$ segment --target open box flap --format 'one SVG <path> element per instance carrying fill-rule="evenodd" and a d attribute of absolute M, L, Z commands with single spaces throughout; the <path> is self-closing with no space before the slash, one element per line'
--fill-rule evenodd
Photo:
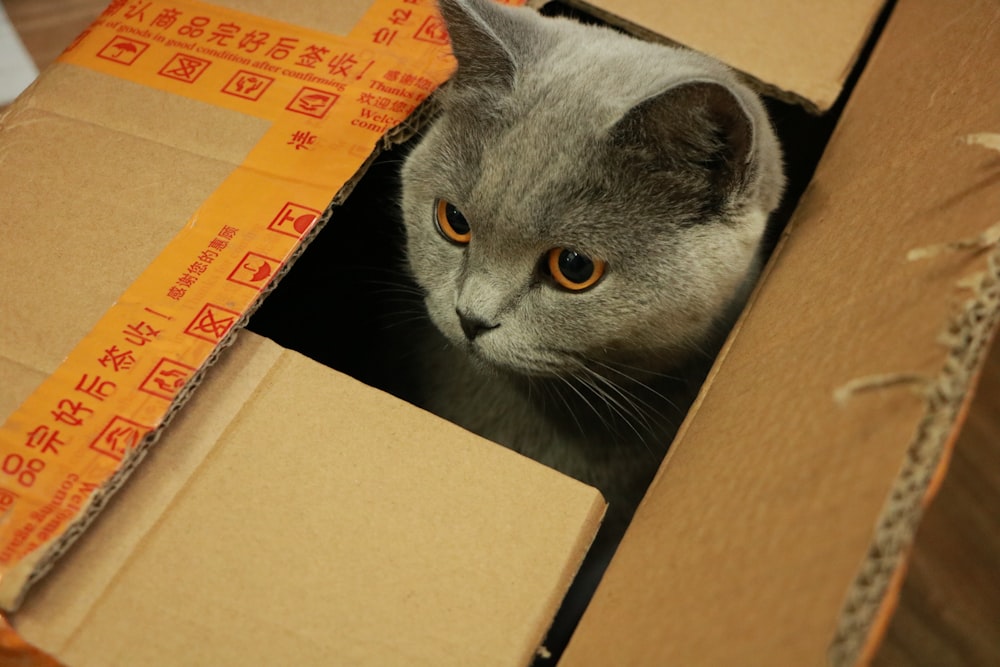
<path fill-rule="evenodd" d="M 605 506 L 596 491 L 335 372 L 246 331 L 216 367 L 125 488 L 18 612 L 15 625 L 25 638 L 73 667 L 106 665 L 123 659 L 135 664 L 328 664 L 331 655 L 348 664 L 484 664 L 526 664 L 536 649 L 600 521 Z"/>
<path fill-rule="evenodd" d="M 370 41 L 372 24 L 387 21 L 383 6 L 354 2 L 320 25 L 343 37 L 193 2 L 181 9 L 114 3 L 0 119 L 5 223 L 0 258 L 8 288 L 0 294 L 0 310 L 11 315 L 0 320 L 0 361 L 12 371 L 0 404 L 7 477 L 2 500 L 8 510 L 0 594 L 4 610 L 15 609 L 24 592 L 71 538 L 101 505 L 92 488 L 114 489 L 139 458 L 126 456 L 156 434 L 212 360 L 212 348 L 238 327 L 268 278 L 289 265 L 301 239 L 318 230 L 322 211 L 339 188 L 344 197 L 380 141 L 377 128 L 326 129 L 326 139 L 314 146 L 323 116 L 346 126 L 351 114 L 369 111 L 356 95 L 338 96 L 351 86 L 304 71 L 318 64 L 313 55 Z M 447 71 L 439 46 L 425 41 L 383 55 L 372 77 L 398 76 L 404 68 L 424 95 Z M 416 101 L 393 109 L 385 124 L 405 116 L 421 95 L 404 88 Z M 62 483 L 78 486 L 67 497 L 85 498 L 66 505 L 56 489 Z M 352 25 L 362 8 L 368 11 L 361 26 Z M 299 42 L 303 51 L 282 69 Z M 360 75 L 350 79 L 356 87 L 369 85 Z M 423 7 L 413 18 L 422 21 L 431 9 Z M 232 40 L 243 29 L 247 44 Z M 219 33 L 205 29 L 215 19 Z M 260 50 L 258 62 L 246 57 Z"/>
<path fill-rule="evenodd" d="M 737 0 L 718 0 L 711 2 L 688 0 L 665 2 L 658 0 L 568 0 L 570 4 L 645 37 L 666 39 L 713 56 L 750 76 L 772 94 L 799 102 L 814 112 L 825 112 L 834 104 L 886 0 L 855 0 L 836 2 L 821 0 L 772 0 L 749 2 Z"/>
<path fill-rule="evenodd" d="M 898 571 L 945 443 L 923 440 L 925 415 L 938 407 L 923 392 L 946 387 L 945 415 L 953 425 L 981 359 L 970 358 L 957 376 L 951 372 L 951 348 L 940 338 L 970 294 L 957 283 L 986 267 L 981 251 L 945 251 L 909 261 L 910 250 L 979 235 L 998 222 L 1000 191 L 997 153 L 967 142 L 968 135 L 1000 130 L 1000 110 L 996 97 L 1000 42 L 994 33 L 997 7 L 974 2 L 947 5 L 914 1 L 898 3 L 764 279 L 638 513 L 563 659 L 565 665 L 610 664 L 819 664 L 825 661 L 839 626 L 836 664 L 852 664 L 894 573 Z M 968 329 L 979 341 L 979 355 L 987 332 Z M 839 388 L 873 387 L 853 394 Z"/>
<path fill-rule="evenodd" d="M 534 652 L 600 521 L 605 505 L 596 491 L 246 332 L 196 392 L 103 515 L 14 618 L 18 630 L 71 665 L 104 665 L 121 655 L 145 664 L 176 661 L 182 647 L 192 652 L 186 662 L 241 665 L 258 662 L 326 664 L 330 655 L 360 656 L 384 665 L 412 652 L 437 664 L 479 662 L 477 656 L 496 654 L 524 664 Z M 4 184 L 0 261 L 6 288 L 0 292 L 0 321 L 0 419 L 13 413 L 181 230 L 204 222 L 204 204 L 255 147 L 269 124 L 251 116 L 60 62 L 51 68 L 0 120 L 0 179 Z M 372 3 L 356 2 L 329 13 L 344 24 L 320 26 L 343 34 Z M 304 20 L 312 9 L 262 1 L 259 8 L 273 18 Z M 72 489 L 44 508 L 56 511 L 75 502 Z M 240 264 L 233 245 L 218 251 L 227 263 Z M 149 384 L 147 402 L 172 400 Z M 378 133 L 372 133 L 362 161 L 375 148 Z M 252 11 L 258 3 L 237 3 L 238 8 Z"/>
<path fill-rule="evenodd" d="M 0 149 L 7 156 L 0 164 L 0 182 L 4 182 L 4 239 L 0 252 L 6 288 L 0 292 L 0 311 L 19 315 L 0 319 L 0 354 L 27 367 L 51 373 L 113 303 L 162 250 L 232 170 L 260 133 L 258 120 L 58 63 L 47 72 L 3 118 Z M 167 108 L 182 118 L 201 118 L 203 131 L 216 141 L 192 150 L 180 137 L 193 135 L 183 131 L 183 123 L 168 123 L 156 137 L 157 111 Z M 79 104 L 57 113 L 51 109 L 78 87 L 117 99 L 120 115 L 100 114 L 89 94 L 73 95 Z M 19 400 L 0 412 L 4 418 L 19 404 Z M 129 124 L 143 127 L 147 136 L 131 131 Z M 163 165 L 183 165 L 165 175 Z"/>

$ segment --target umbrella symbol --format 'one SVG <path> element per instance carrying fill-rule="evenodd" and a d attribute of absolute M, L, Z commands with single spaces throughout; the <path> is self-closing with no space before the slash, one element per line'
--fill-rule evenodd
<path fill-rule="evenodd" d="M 316 215 L 310 213 L 298 216 L 293 222 L 293 229 L 300 234 L 304 233 L 313 223 L 317 219 Z"/>
<path fill-rule="evenodd" d="M 272 270 L 270 264 L 266 261 L 262 261 L 260 267 L 255 269 L 250 262 L 243 264 L 243 269 L 254 272 L 249 281 L 254 283 L 259 282 L 270 276 Z"/>
<path fill-rule="evenodd" d="M 113 57 L 115 59 L 122 59 L 123 54 L 126 53 L 137 54 L 138 50 L 134 43 L 127 41 L 121 41 L 112 45 L 112 48 L 117 50 Z"/>

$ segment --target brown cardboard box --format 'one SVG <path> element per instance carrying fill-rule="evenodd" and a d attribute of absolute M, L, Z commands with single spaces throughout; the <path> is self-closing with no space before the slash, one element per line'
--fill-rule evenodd
<path fill-rule="evenodd" d="M 151 664 L 326 664 L 331 656 L 349 664 L 465 664 L 495 660 L 517 665 L 530 661 L 596 529 L 605 508 L 598 492 L 245 331 L 223 356 L 118 497 L 16 614 L 15 625 L 23 636 L 68 665 Z M 3 116 L 0 168 L 4 212 L 0 263 L 4 285 L 0 302 L 0 413 L 5 419 L 61 361 L 189 220 L 195 228 L 207 213 L 198 209 L 269 130 L 267 121 L 66 63 L 56 63 Z M 267 15 L 341 35 L 351 29 L 371 4 L 363 0 L 339 5 L 337 12 L 320 11 L 308 3 L 238 3 Z M 2 578 L 6 608 L 17 604 L 27 571 L 10 571 Z M 130 55 L 125 49 L 104 48 L 112 67 L 124 66 Z M 373 150 L 379 134 L 372 133 L 366 154 Z M 326 202 L 340 185 L 330 183 Z M 150 39 L 127 31 L 128 39 Z"/>
<path fill-rule="evenodd" d="M 917 545 L 918 582 L 902 584 L 916 526 L 942 476 L 998 322 L 996 226 L 1000 209 L 999 154 L 974 142 L 998 139 L 968 136 L 1000 129 L 997 67 L 1000 43 L 991 31 L 998 17 L 995 5 L 898 1 L 764 278 L 662 467 L 562 662 L 568 665 L 642 664 L 743 665 L 863 664 L 878 654 L 880 664 L 987 665 L 999 660 L 997 512 L 987 509 L 997 490 L 996 439 L 962 435 L 967 457 L 980 462 L 977 494 L 945 480 L 939 502 L 957 519 L 947 528 L 939 517 Z M 997 424 L 998 394 L 987 391 L 972 410 L 977 423 Z M 935 246 L 965 238 L 973 239 L 961 252 Z M 901 620 L 890 621 L 902 586 Z M 946 544 L 977 544 L 964 554 Z M 878 647 L 888 624 L 892 629 L 885 650 Z"/>
<path fill-rule="evenodd" d="M 955 284 L 987 267 L 976 247 L 938 251 L 935 244 L 975 237 L 998 221 L 997 154 L 964 138 L 1000 130 L 996 67 L 1000 42 L 990 36 L 997 9 L 984 4 L 899 1 L 759 288 L 654 483 L 561 664 L 857 664 L 989 664 L 996 661 L 996 570 L 995 513 L 980 511 L 998 487 L 993 392 L 971 400 L 1000 311 L 995 261 L 971 293 Z M 241 334 L 125 488 L 13 618 L 21 634 L 71 664 L 523 664 L 531 656 L 602 509 L 596 493 L 252 335 Z M 4 122 L 3 190 L 14 195 L 0 250 L 4 276 L 0 328 L 0 414 L 8 414 L 89 328 L 263 130 L 260 121 L 180 99 L 163 109 L 162 94 L 58 64 Z M 619 0 L 584 5 L 607 19 L 716 53 L 769 87 L 828 109 L 876 17 L 879 3 L 670 3 Z M 140 205 L 113 200 L 129 224 L 103 230 L 85 221 L 103 202 L 94 189 L 116 177 L 149 184 L 181 155 L 194 166 L 177 191 L 150 194 Z M 151 142 L 132 121 L 137 112 L 209 120 L 225 130 L 202 161 L 181 131 Z M 353 24 L 366 2 L 333 17 L 310 4 L 259 1 L 239 6 L 334 32 Z M 100 243 L 124 232 L 137 249 L 112 278 L 88 270 L 108 256 Z M 87 87 L 129 102 L 129 114 L 66 99 Z M 954 472 L 974 481 L 977 495 L 944 471 L 956 439 Z M 937 484 L 941 489 L 914 544 L 913 535 Z M 73 259 L 56 279 L 46 272 L 54 257 Z M 73 141 L 76 169 L 53 157 Z M 91 158 L 114 135 L 114 160 Z M 278 432 L 290 412 L 299 415 L 293 434 Z M 59 287 L 47 303 L 35 296 L 40 285 Z M 34 224 L 12 225 L 37 208 Z M 959 538 L 968 551 L 943 548 Z M 970 427 L 957 436 L 966 410 Z M 63 132 L 53 139 L 48 118 Z"/>

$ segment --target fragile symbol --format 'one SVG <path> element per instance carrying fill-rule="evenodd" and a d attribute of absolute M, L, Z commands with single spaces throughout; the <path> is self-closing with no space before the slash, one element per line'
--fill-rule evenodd
<path fill-rule="evenodd" d="M 268 229 L 299 239 L 314 223 L 320 215 L 320 211 L 291 202 L 287 202 L 279 213 L 268 226 Z"/>
<path fill-rule="evenodd" d="M 206 304 L 185 330 L 185 334 L 213 343 L 219 343 L 240 317 L 240 312 L 233 311 L 214 304 Z"/>
<path fill-rule="evenodd" d="M 444 45 L 448 43 L 448 34 L 444 23 L 442 19 L 436 16 L 431 16 L 426 19 L 418 30 L 414 35 L 414 39 L 440 45 Z"/>
<path fill-rule="evenodd" d="M 281 264 L 279 260 L 254 253 L 249 251 L 230 274 L 227 280 L 259 290 L 267 284 Z"/>
<path fill-rule="evenodd" d="M 338 94 L 306 86 L 300 90 L 286 108 L 287 110 L 317 118 L 323 118 L 329 110 L 339 98 Z"/>
<path fill-rule="evenodd" d="M 222 92 L 231 95 L 254 101 L 258 100 L 274 81 L 274 79 L 257 73 L 244 70 L 239 70 L 222 89 Z"/>
<path fill-rule="evenodd" d="M 187 83 L 193 83 L 208 67 L 211 63 L 210 61 L 188 55 L 177 53 L 159 70 L 158 74 L 170 78 Z"/>
<path fill-rule="evenodd" d="M 132 65 L 145 50 L 149 47 L 148 43 L 143 42 L 126 37 L 115 37 L 98 52 L 98 57 L 125 65 Z"/>
<path fill-rule="evenodd" d="M 90 448 L 117 460 L 121 461 L 128 452 L 138 446 L 142 439 L 151 429 L 146 426 L 120 416 L 114 416 L 111 421 L 107 424 L 95 440 L 90 444 Z"/>
<path fill-rule="evenodd" d="M 140 386 L 140 390 L 163 399 L 172 400 L 196 370 L 195 368 L 168 358 L 161 358 L 157 364 Z"/>

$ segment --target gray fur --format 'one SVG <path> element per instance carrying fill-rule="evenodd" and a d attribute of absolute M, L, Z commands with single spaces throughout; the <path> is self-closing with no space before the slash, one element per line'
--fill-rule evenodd
<path fill-rule="evenodd" d="M 403 171 L 403 206 L 410 271 L 424 292 L 428 314 L 439 332 L 422 342 L 423 404 L 434 412 L 601 489 L 611 503 L 611 521 L 624 524 L 651 479 L 699 383 L 758 272 L 758 248 L 768 215 L 776 208 L 784 185 L 779 147 L 760 100 L 722 64 L 692 52 L 639 41 L 609 30 L 494 4 L 488 0 L 440 0 L 459 64 L 457 74 L 441 93 L 442 112 L 409 157 Z M 571 293 L 556 287 L 540 268 L 541 259 L 552 247 L 568 247 L 608 262 L 604 279 L 587 291 Z M 471 223 L 472 241 L 460 247 L 443 239 L 432 222 L 436 197 L 454 203 Z M 456 308 L 495 327 L 469 341 L 462 332 Z"/>

